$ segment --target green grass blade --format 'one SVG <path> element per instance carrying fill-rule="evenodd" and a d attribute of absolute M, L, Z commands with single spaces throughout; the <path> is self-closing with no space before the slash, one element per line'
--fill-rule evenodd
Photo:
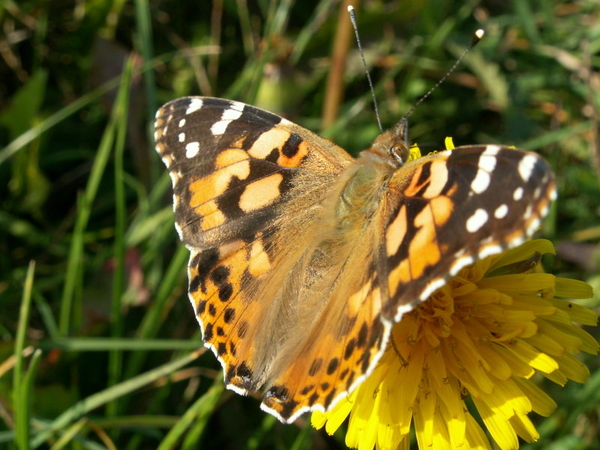
<path fill-rule="evenodd" d="M 62 295 L 61 302 L 59 325 L 59 332 L 63 335 L 68 335 L 70 330 L 75 290 L 81 276 L 83 249 L 83 235 L 86 229 L 90 216 L 92 207 L 114 143 L 117 126 L 120 122 L 125 122 L 127 111 L 122 109 L 123 101 L 117 101 L 114 106 L 109 123 L 104 133 L 95 158 L 86 188 L 78 203 L 78 210 L 70 249 L 67 264 L 65 283 Z M 117 97 L 119 99 L 126 95 L 130 88 L 130 79 L 123 79 Z"/>
<path fill-rule="evenodd" d="M 23 351 L 25 344 L 26 331 L 29 323 L 30 309 L 31 303 L 33 282 L 35 270 L 35 262 L 31 261 L 28 268 L 23 293 L 20 310 L 18 326 L 14 349 L 15 361 L 13 376 L 13 396 L 15 415 L 15 424 L 16 442 L 19 449 L 26 450 L 30 448 L 29 433 L 29 402 L 27 384 L 23 375 Z"/>
<path fill-rule="evenodd" d="M 265 414 L 265 415 L 260 425 L 253 434 L 246 442 L 244 450 L 257 450 L 260 446 L 263 440 L 268 434 L 272 432 L 273 428 L 277 424 L 277 419 L 271 415 Z"/>
<path fill-rule="evenodd" d="M 115 199 L 115 214 L 114 259 L 114 270 L 112 296 L 111 319 L 111 337 L 116 338 L 123 336 L 123 306 L 122 301 L 125 288 L 125 253 L 126 205 L 124 181 L 124 151 L 126 139 L 129 104 L 129 89 L 121 89 L 117 98 L 115 107 L 120 109 L 120 120 L 116 123 L 117 135 L 115 145 L 114 167 Z M 122 354 L 120 350 L 116 349 L 109 353 L 108 372 L 108 387 L 117 384 L 122 372 Z M 122 78 L 122 86 L 130 86 L 134 64 L 134 59 L 130 57 L 124 67 Z M 109 417 L 118 415 L 117 402 L 110 402 L 107 406 L 107 414 Z"/>
<path fill-rule="evenodd" d="M 148 0 L 135 0 L 135 11 L 140 50 L 144 61 L 153 61 L 153 48 L 150 7 Z M 147 129 L 148 142 L 153 146 L 153 125 L 155 112 L 158 108 L 156 90 L 156 83 L 154 74 L 154 70 L 143 70 L 144 83 L 146 95 Z M 159 171 L 158 158 L 151 158 L 151 180 L 157 180 Z"/>
<path fill-rule="evenodd" d="M 164 350 L 169 351 L 191 351 L 199 349 L 201 343 L 187 339 L 183 340 L 167 339 L 140 339 L 136 338 L 130 339 L 124 338 L 120 339 L 110 338 L 91 338 L 93 337 L 79 338 L 74 337 L 72 338 L 59 338 L 40 341 L 38 347 L 43 350 L 47 350 L 58 349 L 69 352 L 96 351 L 102 352 L 109 351 L 135 351 L 135 352 Z"/>
<path fill-rule="evenodd" d="M 310 423 L 307 423 L 301 431 L 297 436 L 290 450 L 300 450 L 309 449 L 311 445 L 309 439 L 312 429 Z"/>
<path fill-rule="evenodd" d="M 253 35 L 251 19 L 249 13 L 248 9 L 247 0 L 236 0 L 238 18 L 240 25 L 241 32 L 243 45 L 246 57 L 250 58 L 255 50 L 253 39 Z"/>
<path fill-rule="evenodd" d="M 189 252 L 184 246 L 179 246 L 169 265 L 155 296 L 152 304 L 139 326 L 136 334 L 137 338 L 143 341 L 156 336 L 160 330 L 160 326 L 166 314 L 166 304 L 172 293 L 176 285 L 180 282 L 189 258 Z M 146 355 L 144 352 L 136 352 L 131 359 L 126 372 L 126 377 L 129 377 L 138 372 L 142 366 Z M 192 340 L 188 341 L 197 348 L 202 344 L 197 341 Z"/>
<path fill-rule="evenodd" d="M 119 384 L 91 395 L 78 402 L 66 410 L 43 430 L 36 435 L 33 440 L 33 448 L 37 448 L 55 433 L 94 409 L 99 407 L 111 401 L 124 396 L 163 377 L 168 376 L 180 368 L 188 364 L 199 357 L 202 351 L 195 351 L 177 360 L 167 363 Z"/>
<path fill-rule="evenodd" d="M 119 85 L 120 81 L 120 77 L 106 83 L 102 86 L 95 89 L 87 93 L 34 126 L 16 138 L 0 151 L 0 165 L 6 161 L 29 143 L 40 137 L 45 132 L 83 108 L 98 100 L 101 96 L 106 94 Z"/>
<path fill-rule="evenodd" d="M 166 450 L 177 447 L 177 444 L 185 433 L 194 423 L 193 432 L 186 437 L 184 444 L 181 448 L 186 449 L 198 448 L 198 442 L 205 428 L 207 420 L 211 415 L 218 402 L 224 390 L 224 385 L 221 379 L 217 378 L 210 389 L 191 406 L 184 414 L 159 445 L 158 450 Z"/>

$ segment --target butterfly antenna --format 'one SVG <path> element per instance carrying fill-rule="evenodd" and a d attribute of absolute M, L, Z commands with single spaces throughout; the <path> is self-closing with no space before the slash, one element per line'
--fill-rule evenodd
<path fill-rule="evenodd" d="M 366 62 L 360 39 L 356 20 L 356 16 L 354 8 L 351 4 L 348 7 L 348 11 L 355 33 L 357 44 L 366 74 L 370 88 L 373 99 L 374 108 L 380 132 L 383 132 L 383 129 L 380 116 L 376 97 L 373 84 L 370 75 Z"/>
<path fill-rule="evenodd" d="M 402 118 L 400 122 L 406 124 L 407 119 L 422 102 L 436 89 L 441 85 L 456 68 L 475 45 L 477 45 L 483 37 L 485 33 L 483 29 L 480 29 L 475 32 L 472 40 L 470 44 L 464 51 L 461 56 L 457 59 L 453 65 L 446 73 L 425 95 L 420 98 L 417 102 Z"/>

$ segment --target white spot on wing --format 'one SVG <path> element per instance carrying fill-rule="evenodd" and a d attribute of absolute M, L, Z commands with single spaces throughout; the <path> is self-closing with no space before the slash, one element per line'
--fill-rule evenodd
<path fill-rule="evenodd" d="M 215 136 L 219 136 L 224 134 L 228 125 L 229 125 L 230 121 L 219 121 L 214 124 L 211 128 L 211 133 Z"/>
<path fill-rule="evenodd" d="M 507 215 L 508 211 L 508 207 L 506 204 L 502 204 L 495 210 L 494 215 L 495 218 L 500 219 L 504 218 Z"/>
<path fill-rule="evenodd" d="M 221 117 L 221 120 L 213 124 L 211 128 L 211 133 L 215 136 L 223 135 L 231 122 L 238 119 L 242 115 L 245 104 L 238 102 L 232 102 L 229 108 L 224 111 Z"/>
<path fill-rule="evenodd" d="M 496 145 L 488 145 L 482 155 L 491 156 L 496 156 L 499 152 L 501 150 L 500 146 Z"/>
<path fill-rule="evenodd" d="M 230 121 L 238 119 L 241 115 L 242 114 L 242 110 L 235 108 L 224 110 L 221 120 L 225 121 L 226 120 Z"/>
<path fill-rule="evenodd" d="M 473 180 L 470 187 L 473 192 L 480 194 L 484 192 L 488 187 L 490 183 L 491 179 L 490 174 L 484 170 L 479 168 L 476 176 Z"/>
<path fill-rule="evenodd" d="M 484 209 L 480 208 L 474 212 L 474 214 L 467 220 L 466 225 L 467 230 L 471 233 L 478 231 L 488 220 L 488 213 Z"/>
<path fill-rule="evenodd" d="M 201 109 L 203 105 L 203 100 L 199 98 L 195 98 L 191 99 L 187 109 L 186 110 L 186 115 L 194 112 Z"/>
<path fill-rule="evenodd" d="M 471 256 L 464 256 L 457 260 L 453 266 L 450 274 L 451 276 L 455 276 L 459 271 L 461 269 L 466 266 L 475 262 L 475 258 Z"/>
<path fill-rule="evenodd" d="M 244 110 L 245 104 L 240 102 L 234 101 L 232 101 L 230 107 L 231 105 L 231 109 L 236 110 L 241 112 Z"/>
<path fill-rule="evenodd" d="M 499 245 L 487 245 L 478 255 L 478 259 L 482 259 L 495 254 L 502 252 L 502 247 Z"/>
<path fill-rule="evenodd" d="M 170 171 L 169 174 L 172 181 L 173 188 L 174 187 L 176 187 L 178 183 L 181 178 L 181 176 L 180 172 L 176 171 Z M 175 196 L 174 199 L 174 206 L 177 204 L 177 200 Z"/>
<path fill-rule="evenodd" d="M 181 142 L 181 143 L 185 141 L 185 133 L 181 132 L 183 133 L 179 133 L 178 138 L 179 142 Z"/>
<path fill-rule="evenodd" d="M 481 155 L 478 164 L 478 170 L 476 176 L 471 184 L 471 190 L 476 193 L 479 194 L 483 193 L 489 186 L 491 179 L 490 174 L 495 168 L 497 161 L 496 156 L 500 150 L 500 147 L 493 145 L 489 145 Z"/>
<path fill-rule="evenodd" d="M 200 146 L 199 147 L 199 142 L 189 142 L 185 147 L 186 153 L 186 157 L 188 158 L 192 158 L 196 156 L 198 154 Z"/>
<path fill-rule="evenodd" d="M 537 159 L 534 155 L 528 154 L 523 157 L 519 163 L 518 170 L 521 177 L 523 181 L 527 182 L 531 176 L 534 167 L 537 161 Z"/>
<path fill-rule="evenodd" d="M 175 227 L 177 232 L 180 237 L 183 236 L 183 232 L 180 226 L 176 221 L 175 223 Z"/>
<path fill-rule="evenodd" d="M 513 199 L 516 201 L 518 201 L 522 199 L 523 195 L 524 192 L 522 187 L 517 187 L 513 193 Z"/>
<path fill-rule="evenodd" d="M 413 310 L 416 306 L 416 304 L 412 303 L 408 303 L 408 304 L 398 307 L 396 314 L 393 320 L 394 320 L 395 323 L 400 322 L 401 319 L 404 314 L 409 312 Z M 418 299 L 423 302 L 426 298 L 427 300 L 428 295 L 426 296 L 421 295 L 422 296 Z"/>
<path fill-rule="evenodd" d="M 533 219 L 527 230 L 527 234 L 533 234 L 539 227 L 540 229 L 541 222 L 540 218 L 536 218 L 534 219 Z"/>
<path fill-rule="evenodd" d="M 184 118 L 182 118 L 179 122 L 178 126 L 181 127 L 185 126 L 186 122 L 186 119 Z"/>

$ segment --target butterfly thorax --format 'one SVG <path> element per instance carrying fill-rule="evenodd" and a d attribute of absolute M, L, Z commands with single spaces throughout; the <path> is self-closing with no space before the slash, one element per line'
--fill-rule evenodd
<path fill-rule="evenodd" d="M 340 178 L 337 189 L 332 191 L 332 200 L 336 207 L 328 210 L 333 212 L 334 229 L 339 233 L 346 235 L 354 230 L 359 233 L 363 226 L 368 225 L 368 219 L 379 210 L 382 196 L 386 193 L 388 182 L 396 171 L 402 167 L 409 157 L 409 151 L 404 140 L 404 134 L 396 127 L 379 135 L 371 147 L 361 153 L 344 175 Z"/>

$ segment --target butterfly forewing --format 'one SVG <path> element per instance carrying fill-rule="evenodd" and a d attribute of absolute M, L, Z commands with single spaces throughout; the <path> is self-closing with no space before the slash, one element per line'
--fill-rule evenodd
<path fill-rule="evenodd" d="M 461 147 L 422 158 L 400 169 L 390 181 L 390 194 L 387 199 L 392 212 L 387 220 L 385 230 L 390 301 L 384 306 L 384 315 L 398 321 L 403 311 L 409 310 L 417 302 L 425 299 L 460 269 L 476 260 L 520 244 L 538 228 L 542 217 L 546 215 L 551 200 L 555 195 L 555 187 L 552 175 L 545 161 L 535 154 L 505 147 L 489 145 L 483 146 Z"/>
<path fill-rule="evenodd" d="M 276 115 L 241 103 L 205 97 L 187 97 L 170 102 L 158 110 L 156 124 L 156 148 L 168 168 L 173 182 L 175 219 L 182 239 L 188 246 L 195 248 L 220 245 L 227 241 L 250 237 L 281 217 L 281 210 L 285 208 L 287 218 L 303 212 L 320 197 L 332 181 L 331 174 L 340 173 L 352 160 L 343 150 L 320 137 Z M 302 190 L 293 188 L 302 184 Z"/>
<path fill-rule="evenodd" d="M 552 176 L 545 162 L 534 154 L 498 146 L 464 147 L 431 155 L 400 167 L 397 152 L 387 152 L 388 134 L 355 160 L 334 144 L 278 116 L 238 102 L 202 97 L 191 97 L 173 101 L 159 110 L 156 123 L 157 150 L 168 168 L 173 182 L 175 218 L 180 237 L 191 251 L 189 270 L 189 295 L 203 332 L 203 339 L 222 362 L 227 386 L 239 393 L 263 390 L 263 409 L 288 423 L 307 410 L 326 410 L 358 386 L 373 369 L 386 348 L 392 325 L 461 268 L 477 259 L 517 245 L 535 231 L 555 194 Z M 403 143 L 401 135 L 391 137 Z"/>

